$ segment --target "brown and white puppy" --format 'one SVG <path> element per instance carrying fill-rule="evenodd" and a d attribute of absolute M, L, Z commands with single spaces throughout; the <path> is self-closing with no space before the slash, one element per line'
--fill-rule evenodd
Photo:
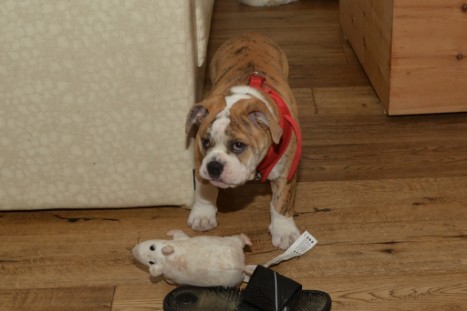
<path fill-rule="evenodd" d="M 200 103 L 194 105 L 188 114 L 186 124 L 186 133 L 195 132 L 195 159 L 197 184 L 195 198 L 188 221 L 189 226 L 195 231 L 206 231 L 217 226 L 216 215 L 217 209 L 216 204 L 218 188 L 236 187 L 257 178 L 257 168 L 273 145 L 279 144 L 283 131 L 279 123 L 279 109 L 271 96 L 265 92 L 249 86 L 249 77 L 256 72 L 261 72 L 269 88 L 275 91 L 287 105 L 293 118 L 297 120 L 296 102 L 287 81 L 289 68 L 286 55 L 278 45 L 268 38 L 256 33 L 248 33 L 228 40 L 220 47 L 213 57 L 210 67 L 212 87 L 207 97 Z M 286 249 L 301 235 L 293 220 L 293 209 L 296 178 L 288 178 L 297 145 L 297 136 L 293 134 L 286 150 L 267 177 L 272 186 L 272 200 L 270 205 L 271 221 L 269 228 L 274 246 Z"/>

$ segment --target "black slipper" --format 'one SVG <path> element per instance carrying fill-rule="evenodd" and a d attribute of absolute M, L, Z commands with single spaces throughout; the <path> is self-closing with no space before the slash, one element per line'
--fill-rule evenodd
<path fill-rule="evenodd" d="M 262 266 L 258 266 L 255 270 L 246 288 L 243 290 L 236 288 L 214 287 L 202 288 L 204 287 L 182 286 L 171 291 L 164 299 L 163 311 L 327 311 L 331 309 L 331 298 L 327 293 L 315 290 L 301 290 L 302 286 L 298 283 L 271 270 Z"/>

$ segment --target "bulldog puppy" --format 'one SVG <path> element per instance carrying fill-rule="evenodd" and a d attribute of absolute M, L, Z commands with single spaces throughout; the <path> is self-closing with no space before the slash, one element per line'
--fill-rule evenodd
<path fill-rule="evenodd" d="M 272 199 L 270 204 L 271 222 L 269 227 L 273 245 L 285 250 L 299 237 L 300 233 L 293 220 L 293 209 L 296 180 L 295 173 L 301 153 L 301 136 L 298 124 L 296 102 L 287 81 L 289 68 L 286 55 L 278 45 L 268 38 L 256 33 L 248 33 L 231 39 L 224 43 L 215 54 L 210 65 L 210 73 L 212 88 L 204 100 L 192 107 L 188 114 L 186 122 L 186 132 L 195 135 L 194 151 L 196 175 L 196 189 L 195 200 L 188 219 L 189 226 L 196 231 L 206 231 L 217 226 L 216 216 L 217 210 L 216 204 L 218 188 L 236 187 L 252 180 L 270 181 L 272 189 Z"/>

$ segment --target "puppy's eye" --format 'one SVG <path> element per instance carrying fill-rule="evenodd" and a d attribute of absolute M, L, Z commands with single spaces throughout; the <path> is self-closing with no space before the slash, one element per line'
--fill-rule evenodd
<path fill-rule="evenodd" d="M 153 261 L 149 261 L 149 263 L 150 265 L 154 265 L 156 263 Z"/>
<path fill-rule="evenodd" d="M 155 251 L 156 250 L 156 246 L 154 244 L 149 247 L 149 248 L 151 251 Z"/>
<path fill-rule="evenodd" d="M 230 148 L 232 152 L 237 154 L 241 153 L 246 150 L 247 146 L 246 144 L 241 142 L 236 141 L 231 143 L 231 148 Z"/>
<path fill-rule="evenodd" d="M 210 145 L 210 140 L 206 138 L 202 138 L 201 141 L 202 145 L 204 149 L 208 149 L 209 148 L 211 144 Z"/>

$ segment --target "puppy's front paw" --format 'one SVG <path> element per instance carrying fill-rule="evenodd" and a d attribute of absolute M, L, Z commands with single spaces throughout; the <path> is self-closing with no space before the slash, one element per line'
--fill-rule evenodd
<path fill-rule="evenodd" d="M 270 232 L 272 237 L 272 243 L 274 246 L 285 250 L 297 240 L 300 236 L 300 232 L 296 226 L 292 216 L 291 217 L 280 214 L 282 213 L 277 212 L 272 203 L 270 208 L 271 216 L 271 223 L 269 227 Z"/>
<path fill-rule="evenodd" d="M 289 224 L 282 223 L 280 224 L 271 224 L 269 227 L 269 232 L 271 232 L 272 241 L 272 245 L 281 249 L 286 249 L 296 241 L 300 235 L 300 232 L 293 221 Z"/>
<path fill-rule="evenodd" d="M 193 208 L 190 213 L 188 220 L 188 225 L 195 231 L 207 231 L 216 227 L 217 227 L 216 210 L 211 208 Z"/>

